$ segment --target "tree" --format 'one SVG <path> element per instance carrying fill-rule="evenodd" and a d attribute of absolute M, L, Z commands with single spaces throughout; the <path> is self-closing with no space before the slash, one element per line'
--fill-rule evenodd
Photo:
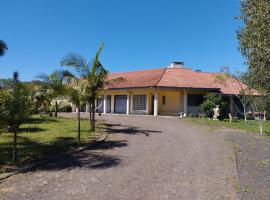
<path fill-rule="evenodd" d="M 238 88 L 240 88 L 240 90 L 239 94 L 235 93 L 236 94 L 232 94 L 237 97 L 241 104 L 243 108 L 243 114 L 246 124 L 247 122 L 247 109 L 250 104 L 256 93 L 256 91 L 247 85 L 245 84 L 243 84 L 243 82 L 248 83 L 249 81 L 249 76 L 247 73 L 243 73 L 239 72 L 233 73 L 231 72 L 229 67 L 224 67 L 222 70 L 223 73 L 218 75 L 216 75 L 216 81 L 219 83 L 224 85 L 228 87 L 228 81 L 229 83 L 234 85 Z"/>
<path fill-rule="evenodd" d="M 24 82 L 24 84 L 28 91 L 30 96 L 32 109 L 33 113 L 40 113 L 49 111 L 49 107 L 51 106 L 51 100 L 48 95 L 47 90 L 44 86 L 44 83 L 40 81 L 32 81 L 30 82 Z"/>
<path fill-rule="evenodd" d="M 245 57 L 247 66 L 252 79 L 253 85 L 254 87 L 256 84 L 256 89 L 265 90 L 268 94 L 270 91 L 270 29 L 270 4 L 269 0 L 241 0 L 241 15 L 237 18 L 242 21 L 244 25 L 241 29 L 237 31 L 237 35 L 239 42 L 240 46 L 239 48 L 243 56 Z"/>
<path fill-rule="evenodd" d="M 266 119 L 266 111 L 265 111 L 269 105 L 269 97 L 262 94 L 260 96 L 256 96 L 251 102 L 251 105 L 253 112 L 259 114 L 258 116 L 259 126 L 259 130 L 261 135 L 263 135 L 263 121 L 267 120 Z M 264 116 L 262 116 L 262 113 L 264 113 Z"/>
<path fill-rule="evenodd" d="M 51 102 L 47 92 L 44 88 L 40 87 L 36 87 L 38 88 L 34 88 L 34 95 L 32 97 L 32 101 L 34 108 L 35 112 L 38 113 L 47 112 L 49 110 L 50 102 Z"/>
<path fill-rule="evenodd" d="M 77 140 L 79 144 L 80 142 L 80 108 L 82 103 L 84 99 L 83 92 L 83 87 L 82 82 L 81 80 L 76 78 L 75 76 L 71 77 L 69 76 L 70 79 L 67 85 L 68 87 L 68 96 L 69 96 L 72 103 L 76 106 L 77 118 Z"/>
<path fill-rule="evenodd" d="M 225 107 L 225 104 L 219 96 L 213 93 L 209 93 L 204 97 L 204 101 L 203 102 L 200 106 L 200 111 L 202 111 L 203 115 L 204 113 L 206 117 L 211 118 L 213 117 L 214 113 L 213 109 L 218 105 L 219 105 L 220 111 L 220 116 L 222 116 L 222 112 L 224 107 Z"/>
<path fill-rule="evenodd" d="M 5 83 L 9 82 L 9 86 L 8 83 L 5 88 L 0 89 L 0 122 L 2 126 L 8 128 L 9 131 L 13 133 L 13 160 L 16 164 L 17 160 L 17 136 L 19 129 L 20 125 L 24 123 L 26 118 L 30 115 L 31 111 L 30 107 L 30 101 L 28 92 L 24 86 L 19 80 L 19 76 L 17 72 L 14 72 L 13 76 L 14 77 Z"/>
<path fill-rule="evenodd" d="M 99 48 L 92 62 L 88 62 L 86 58 L 85 58 L 79 54 L 75 53 L 70 53 L 63 58 L 61 62 L 61 66 L 72 67 L 76 72 L 79 78 L 82 79 L 83 94 L 87 102 L 90 107 L 89 118 L 91 130 L 95 132 L 95 113 L 96 111 L 95 102 L 98 97 L 103 90 L 109 85 L 115 82 L 124 81 L 120 78 L 108 80 L 108 71 L 104 68 L 99 59 L 99 57 L 103 47 L 103 43 Z"/>
<path fill-rule="evenodd" d="M 7 49 L 8 51 L 8 49 L 7 45 L 4 41 L 0 40 L 0 56 L 3 56 L 5 53 Z"/>
<path fill-rule="evenodd" d="M 46 90 L 47 94 L 50 99 L 56 98 L 66 95 L 67 89 L 66 91 L 65 77 L 69 75 L 71 76 L 68 71 L 64 71 L 56 70 L 54 72 L 49 75 L 43 74 L 38 75 L 37 78 L 41 80 L 43 84 L 43 90 Z M 57 117 L 58 109 L 58 103 L 57 99 L 55 99 L 55 117 Z"/>

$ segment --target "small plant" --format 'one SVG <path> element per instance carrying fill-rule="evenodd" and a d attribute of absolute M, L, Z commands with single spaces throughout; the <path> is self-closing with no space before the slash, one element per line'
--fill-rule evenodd
<path fill-rule="evenodd" d="M 204 97 L 204 101 L 203 102 L 200 106 L 200 110 L 206 117 L 211 118 L 213 117 L 214 113 L 213 109 L 218 105 L 219 105 L 220 111 L 220 118 L 224 118 L 223 114 L 223 110 L 226 104 L 225 103 L 222 99 L 222 98 L 217 95 L 213 93 L 210 93 Z"/>

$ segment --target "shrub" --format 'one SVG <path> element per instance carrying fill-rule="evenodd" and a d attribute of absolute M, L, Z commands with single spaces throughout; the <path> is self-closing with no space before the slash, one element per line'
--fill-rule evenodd
<path fill-rule="evenodd" d="M 72 112 L 72 107 L 70 105 L 66 105 L 61 107 L 60 107 L 59 111 L 62 112 Z"/>
<path fill-rule="evenodd" d="M 60 112 L 72 112 L 72 107 L 69 105 L 64 105 L 60 107 L 59 106 L 57 111 Z M 50 112 L 55 112 L 55 105 L 51 105 Z"/>
<path fill-rule="evenodd" d="M 223 116 L 225 106 L 226 104 L 222 99 L 222 98 L 217 95 L 213 93 L 209 93 L 204 97 L 204 101 L 203 102 L 200 106 L 200 110 L 206 117 L 211 118 L 213 117 L 214 113 L 213 109 L 218 105 L 219 105 L 220 111 L 220 118 L 224 118 L 224 114 Z"/>

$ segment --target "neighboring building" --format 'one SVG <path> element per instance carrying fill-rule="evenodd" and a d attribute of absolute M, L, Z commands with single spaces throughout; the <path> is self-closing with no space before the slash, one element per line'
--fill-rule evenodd
<path fill-rule="evenodd" d="M 242 87 L 247 87 L 242 84 L 241 86 L 231 78 L 227 78 L 222 84 L 216 77 L 221 73 L 208 73 L 185 68 L 183 62 L 173 62 L 169 67 L 154 69 L 115 73 L 109 74 L 109 79 L 112 79 L 121 77 L 125 79 L 125 81 L 115 84 L 109 86 L 102 98 L 97 99 L 97 104 L 98 112 L 103 113 L 135 114 L 152 115 L 156 116 L 159 115 L 186 116 L 190 113 L 197 114 L 199 111 L 199 105 L 202 103 L 204 95 L 210 92 L 218 93 L 224 96 L 228 101 L 232 113 L 233 105 L 233 95 L 240 93 Z"/>

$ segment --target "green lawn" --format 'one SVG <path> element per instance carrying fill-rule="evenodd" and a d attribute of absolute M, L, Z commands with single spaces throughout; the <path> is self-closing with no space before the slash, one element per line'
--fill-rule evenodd
<path fill-rule="evenodd" d="M 21 126 L 21 133 L 18 134 L 18 157 L 20 161 L 25 160 L 29 158 L 42 158 L 48 154 L 53 154 L 66 151 L 73 147 L 77 146 L 76 138 L 77 136 L 77 121 L 74 119 L 70 119 L 43 117 L 36 115 L 28 119 L 27 123 Z M 13 134 L 9 133 L 0 133 L 0 166 L 4 164 L 10 164 L 12 161 L 12 154 Z M 83 143 L 91 139 L 92 134 L 89 129 L 89 124 L 87 120 L 81 120 L 81 137 L 82 143 Z"/>
<path fill-rule="evenodd" d="M 231 123 L 227 120 L 220 121 L 216 121 L 207 119 L 195 118 L 187 118 L 186 120 L 197 124 L 206 125 L 213 128 L 224 127 L 226 127 L 236 129 L 245 130 L 249 132 L 258 133 L 259 133 L 259 122 L 255 120 L 248 120 L 247 125 L 244 120 L 239 120 Z M 270 138 L 270 121 L 264 121 L 263 124 L 264 133 L 267 134 L 266 138 Z"/>

